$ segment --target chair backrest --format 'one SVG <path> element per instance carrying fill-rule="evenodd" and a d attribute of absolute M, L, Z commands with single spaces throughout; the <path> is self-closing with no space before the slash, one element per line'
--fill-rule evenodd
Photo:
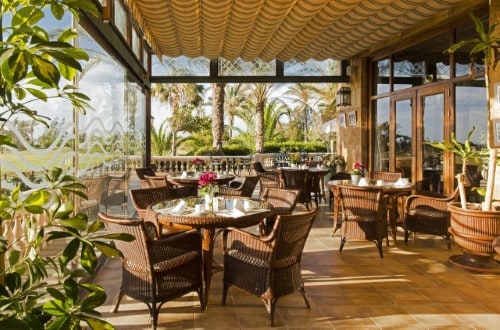
<path fill-rule="evenodd" d="M 271 206 L 275 215 L 281 215 L 292 214 L 293 211 L 297 203 L 299 192 L 298 190 L 288 190 L 276 188 L 267 188 L 264 192 L 262 198 L 264 202 Z"/>
<path fill-rule="evenodd" d="M 351 179 L 351 175 L 349 173 L 345 172 L 337 172 L 332 175 L 330 180 L 349 180 Z"/>
<path fill-rule="evenodd" d="M 146 175 L 144 176 L 148 186 L 149 187 L 153 188 L 154 187 L 163 187 L 167 186 L 167 181 L 165 176 L 152 176 Z"/>
<path fill-rule="evenodd" d="M 317 214 L 317 209 L 312 210 L 312 211 L 297 213 L 289 215 L 280 215 L 277 219 L 271 234 L 275 237 L 275 241 L 273 253 L 271 260 L 272 267 L 280 268 L 289 266 L 296 263 L 300 263 L 303 250 L 308 236 L 314 221 Z"/>
<path fill-rule="evenodd" d="M 383 203 L 383 193 L 381 189 L 374 187 L 363 187 L 339 185 L 338 188 L 339 195 L 343 208 L 345 217 L 350 218 L 375 217 L 381 217 L 382 219 L 386 218 L 386 212 L 385 203 Z"/>
<path fill-rule="evenodd" d="M 133 205 L 137 212 L 139 217 L 144 219 L 146 216 L 147 207 L 152 204 L 165 200 L 172 198 L 169 188 L 165 186 L 161 187 L 156 187 L 140 189 L 134 189 L 130 190 L 130 195 Z"/>
<path fill-rule="evenodd" d="M 299 190 L 300 192 L 298 199 L 299 202 L 304 203 L 309 203 L 311 200 L 311 192 L 312 178 L 309 174 L 309 169 L 282 169 L 281 172 L 282 188 L 286 189 L 290 189 Z"/>
<path fill-rule="evenodd" d="M 259 181 L 259 176 L 249 176 L 245 177 L 241 187 L 240 189 L 241 191 L 239 196 L 251 198 L 255 189 L 256 186 Z"/>
<path fill-rule="evenodd" d="M 254 169 L 256 172 L 257 173 L 265 173 L 266 171 L 263 166 L 261 162 L 257 161 L 258 162 L 253 162 L 252 165 Z"/>
<path fill-rule="evenodd" d="M 114 243 L 117 249 L 121 251 L 125 260 L 131 265 L 142 265 L 141 266 L 148 264 L 148 267 L 152 267 L 149 264 L 149 254 L 147 241 L 149 240 L 149 235 L 146 228 L 147 226 L 143 220 L 139 219 L 133 219 L 117 217 L 102 213 L 98 214 L 99 219 L 103 222 L 108 231 L 112 233 L 126 233 L 134 236 L 135 240 L 129 242 L 118 240 L 114 240 Z"/>
<path fill-rule="evenodd" d="M 85 185 L 87 189 L 83 192 L 87 195 L 87 200 L 82 199 L 84 198 L 77 197 L 76 200 L 79 212 L 87 212 L 88 209 L 94 208 L 98 208 L 101 202 L 102 195 L 103 191 L 107 191 L 107 187 L 110 179 L 110 177 L 106 175 L 101 175 L 97 176 L 93 176 L 83 177 L 78 181 Z"/>
<path fill-rule="evenodd" d="M 156 175 L 154 170 L 151 168 L 136 168 L 135 170 L 138 178 L 141 180 L 146 180 L 145 176 L 154 176 Z"/>
<path fill-rule="evenodd" d="M 372 180 L 382 180 L 390 182 L 395 182 L 399 180 L 402 176 L 402 172 L 389 172 L 377 171 L 373 171 L 369 173 L 369 178 Z"/>

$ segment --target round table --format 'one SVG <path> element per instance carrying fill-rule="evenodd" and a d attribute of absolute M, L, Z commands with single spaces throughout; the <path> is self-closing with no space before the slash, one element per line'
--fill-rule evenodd
<path fill-rule="evenodd" d="M 198 186 L 199 176 L 200 175 L 189 175 L 185 176 L 179 175 L 168 175 L 167 180 L 177 185 Z M 231 181 L 235 179 L 235 175 L 227 175 L 221 174 L 223 175 L 217 175 L 217 178 L 215 178 L 215 183 L 218 185 L 226 185 Z"/>
<path fill-rule="evenodd" d="M 154 204 L 150 207 L 156 214 L 156 218 L 159 224 L 167 226 L 172 223 L 189 226 L 203 230 L 203 254 L 204 276 L 204 295 L 205 307 L 208 302 L 208 296 L 213 269 L 213 257 L 214 241 L 216 229 L 231 227 L 243 228 L 259 224 L 263 219 L 272 215 L 274 213 L 266 205 L 260 202 L 241 197 L 218 197 L 219 205 L 221 206 L 218 210 L 208 211 L 201 214 L 194 214 L 195 205 L 205 201 L 194 196 L 188 198 L 169 200 Z M 239 200 L 248 200 L 251 206 L 248 210 L 243 211 L 239 210 L 231 211 L 226 210 L 224 206 L 227 201 L 235 202 Z M 185 204 L 184 210 L 179 213 L 172 213 L 172 209 L 180 203 L 182 200 Z"/>

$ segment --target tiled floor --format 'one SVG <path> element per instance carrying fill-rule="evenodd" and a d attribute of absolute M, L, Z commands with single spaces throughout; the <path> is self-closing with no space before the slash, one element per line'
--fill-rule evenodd
<path fill-rule="evenodd" d="M 398 242 L 388 247 L 384 244 L 384 259 L 380 258 L 374 244 L 360 241 L 348 241 L 342 253 L 338 252 L 340 240 L 338 234 L 331 238 L 332 213 L 327 204 L 322 204 L 317 219 L 308 239 L 302 259 L 303 278 L 312 309 L 307 309 L 300 294 L 293 294 L 278 301 L 276 310 L 275 329 L 445 329 L 500 329 L 500 305 L 499 300 L 500 276 L 474 273 L 453 266 L 448 260 L 449 256 L 462 253 L 456 245 L 449 252 L 443 239 L 420 234 L 405 247 L 400 230 L 398 234 Z M 213 278 L 208 308 L 202 312 L 196 294 L 190 294 L 162 306 L 158 325 L 158 329 L 270 329 L 266 310 L 261 300 L 234 287 L 230 289 L 226 307 L 221 306 L 222 273 L 216 273 Z M 117 313 L 111 313 L 116 300 L 120 283 L 120 265 L 118 260 L 111 260 L 95 280 L 106 288 L 108 300 L 100 309 L 106 319 L 119 329 L 146 329 L 150 327 L 149 311 L 145 304 L 125 297 Z M 221 257 L 219 247 L 216 259 Z"/>

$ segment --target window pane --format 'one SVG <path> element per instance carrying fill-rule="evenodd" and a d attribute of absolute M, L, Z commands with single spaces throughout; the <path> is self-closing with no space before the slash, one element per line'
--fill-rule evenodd
<path fill-rule="evenodd" d="M 284 63 L 284 75 L 307 76 L 318 76 L 341 75 L 341 61 L 331 60 L 320 61 L 310 60 L 303 62 L 293 60 Z"/>
<path fill-rule="evenodd" d="M 383 98 L 374 101 L 374 109 L 375 117 L 374 121 L 376 126 L 374 131 L 375 135 L 374 142 L 374 171 L 384 171 L 388 170 L 389 166 L 389 119 L 390 107 L 389 98 Z"/>
<path fill-rule="evenodd" d="M 390 92 L 390 86 L 389 82 L 390 72 L 390 59 L 384 59 L 376 62 L 373 68 L 373 94 L 377 95 L 378 94 L 386 93 Z"/>
<path fill-rule="evenodd" d="M 265 62 L 259 59 L 252 61 L 245 61 L 239 58 L 233 61 L 222 59 L 220 60 L 219 73 L 220 76 L 274 76 L 276 73 L 276 61 Z"/>
<path fill-rule="evenodd" d="M 161 63 L 157 56 L 152 56 L 152 75 L 155 76 L 209 76 L 209 72 L 210 62 L 207 58 L 202 57 L 193 59 L 183 56 L 175 58 L 163 57 L 163 61 Z"/>

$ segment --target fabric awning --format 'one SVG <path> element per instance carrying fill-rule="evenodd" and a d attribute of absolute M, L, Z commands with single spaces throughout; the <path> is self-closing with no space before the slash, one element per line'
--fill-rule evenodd
<path fill-rule="evenodd" d="M 150 44 L 157 55 L 165 55 L 171 57 L 185 56 L 193 58 L 200 57 L 215 59 L 223 57 L 231 61 L 239 57 L 245 60 L 253 60 L 257 58 L 267 61 L 274 59 L 285 61 L 292 59 L 303 61 L 310 59 L 321 60 L 330 59 L 346 59 L 366 51 L 382 41 L 401 35 L 436 15 L 450 10 L 455 6 L 463 5 L 463 0 L 127 0 L 128 5 Z"/>

